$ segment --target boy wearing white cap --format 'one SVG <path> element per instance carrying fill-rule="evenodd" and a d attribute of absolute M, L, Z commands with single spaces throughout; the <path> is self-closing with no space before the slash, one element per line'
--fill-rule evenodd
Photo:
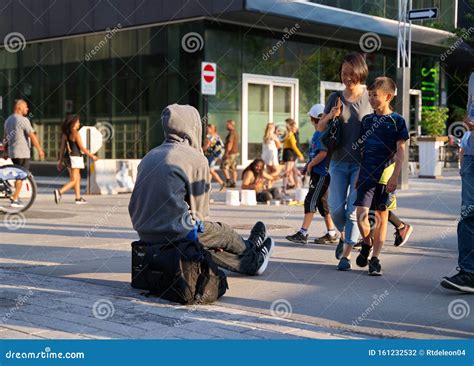
<path fill-rule="evenodd" d="M 315 240 L 315 243 L 336 243 L 340 240 L 329 212 L 327 200 L 330 177 L 328 170 L 330 156 L 329 158 L 327 148 L 321 141 L 323 133 L 323 127 L 318 123 L 324 111 L 324 104 L 314 104 L 308 113 L 315 131 L 312 138 L 309 153 L 309 160 L 306 166 L 306 170 L 310 173 L 310 181 L 309 190 L 304 202 L 304 211 L 305 213 L 302 227 L 295 234 L 286 236 L 286 239 L 295 243 L 303 244 L 307 244 L 308 240 L 308 230 L 317 209 L 324 219 L 328 233 L 324 236 Z"/>

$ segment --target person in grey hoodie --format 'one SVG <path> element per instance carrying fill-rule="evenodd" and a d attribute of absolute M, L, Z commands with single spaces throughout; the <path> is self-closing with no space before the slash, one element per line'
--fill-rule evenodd
<path fill-rule="evenodd" d="M 246 241 L 225 223 L 209 221 L 209 195 L 210 187 L 208 162 L 202 151 L 202 123 L 198 112 L 193 106 L 173 104 L 164 109 L 161 116 L 165 137 L 165 141 L 159 146 L 148 152 L 139 164 L 136 182 L 129 204 L 129 212 L 133 226 L 142 242 L 153 244 L 165 244 L 186 239 L 197 240 L 210 252 L 217 265 L 228 270 L 249 275 L 260 275 L 265 271 L 274 245 L 273 239 L 266 237 L 266 228 L 262 222 L 257 222 Z"/>

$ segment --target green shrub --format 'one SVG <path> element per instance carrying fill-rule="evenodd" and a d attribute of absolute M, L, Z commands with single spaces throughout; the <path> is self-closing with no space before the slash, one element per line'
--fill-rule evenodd
<path fill-rule="evenodd" d="M 448 119 L 448 115 L 449 109 L 444 107 L 434 107 L 433 109 L 427 110 L 422 110 L 422 115 L 421 126 L 425 135 L 434 136 L 444 136 L 446 129 L 446 123 Z"/>

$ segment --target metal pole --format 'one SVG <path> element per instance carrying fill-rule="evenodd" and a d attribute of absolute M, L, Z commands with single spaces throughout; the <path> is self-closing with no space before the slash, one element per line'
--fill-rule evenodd
<path fill-rule="evenodd" d="M 406 122 L 407 128 L 409 131 L 410 121 L 410 92 L 411 54 L 411 22 L 407 23 L 408 13 L 411 9 L 412 0 L 399 0 L 398 44 L 397 57 L 397 97 L 396 108 L 397 112 L 403 116 Z M 409 148 L 409 140 L 406 145 L 406 151 L 399 180 L 399 188 L 404 189 L 408 188 L 408 182 L 409 166 L 408 162 Z"/>
<path fill-rule="evenodd" d="M 207 127 L 209 122 L 208 119 L 208 95 L 204 94 L 203 97 L 203 121 L 202 125 L 203 131 L 203 139 L 202 141 L 204 142 L 207 135 Z"/>
<path fill-rule="evenodd" d="M 91 160 L 89 156 L 87 158 L 87 175 L 86 194 L 89 195 L 90 195 L 91 191 L 91 183 L 90 174 Z M 89 128 L 86 131 L 86 147 L 90 152 L 91 146 L 91 132 Z"/>

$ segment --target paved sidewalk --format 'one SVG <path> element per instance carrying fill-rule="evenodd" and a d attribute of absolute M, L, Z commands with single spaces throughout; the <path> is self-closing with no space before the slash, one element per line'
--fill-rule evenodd
<path fill-rule="evenodd" d="M 267 272 L 258 278 L 229 274 L 229 292 L 215 305 L 195 307 L 175 306 L 155 298 L 147 298 L 129 286 L 130 274 L 130 242 L 136 238 L 127 211 L 129 195 L 107 196 L 90 196 L 88 205 L 75 206 L 71 195 L 66 195 L 60 206 L 53 205 L 51 193 L 41 193 L 36 203 L 22 218 L 0 217 L 0 337 L 5 338 L 237 338 L 253 339 L 344 338 L 402 337 L 407 338 L 472 338 L 474 334 L 474 297 L 445 291 L 439 287 L 439 280 L 445 275 L 453 272 L 456 266 L 456 226 L 460 203 L 460 179 L 453 176 L 438 180 L 411 179 L 409 190 L 398 192 L 399 216 L 416 227 L 409 244 L 401 248 L 392 247 L 391 228 L 382 260 L 385 275 L 379 279 L 367 276 L 366 269 L 354 268 L 352 272 L 343 273 L 335 270 L 334 246 L 324 245 L 297 246 L 288 242 L 283 237 L 299 227 L 302 217 L 302 206 L 284 206 L 228 207 L 223 204 L 224 193 L 213 193 L 212 218 L 228 223 L 245 236 L 254 222 L 259 219 L 267 222 L 277 246 Z M 313 237 L 323 234 L 322 219 L 316 218 L 310 233 Z"/>

